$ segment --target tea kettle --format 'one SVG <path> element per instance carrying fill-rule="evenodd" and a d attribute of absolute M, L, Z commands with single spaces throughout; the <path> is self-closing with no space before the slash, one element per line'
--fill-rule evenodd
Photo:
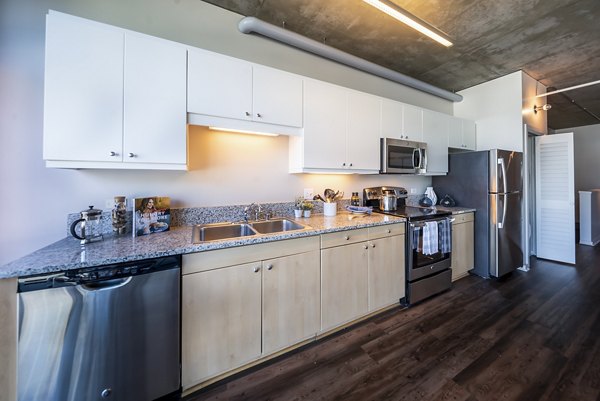
<path fill-rule="evenodd" d="M 80 212 L 81 218 L 73 222 L 70 227 L 70 232 L 72 236 L 80 240 L 81 244 L 85 244 L 103 239 L 103 235 L 101 233 L 101 219 L 102 211 L 89 205 L 89 209 Z M 76 233 L 76 228 L 80 223 L 80 234 Z"/>

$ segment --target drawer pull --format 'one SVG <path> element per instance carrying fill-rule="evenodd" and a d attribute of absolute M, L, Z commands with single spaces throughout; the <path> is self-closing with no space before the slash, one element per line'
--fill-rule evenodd
<path fill-rule="evenodd" d="M 343 238 L 346 240 L 349 240 L 350 238 L 351 237 L 347 235 Z"/>
<path fill-rule="evenodd" d="M 371 247 L 374 248 L 377 246 L 375 244 L 371 244 Z"/>
<path fill-rule="evenodd" d="M 274 265 L 270 264 L 267 266 L 267 270 L 272 270 L 273 268 L 273 266 Z"/>
<path fill-rule="evenodd" d="M 387 232 L 388 234 L 391 233 L 391 229 L 387 229 Z"/>
<path fill-rule="evenodd" d="M 260 267 L 256 266 L 258 267 L 254 267 L 253 271 L 256 273 L 260 271 Z"/>
<path fill-rule="evenodd" d="M 368 249 L 368 245 L 364 245 L 363 247 L 364 249 Z"/>

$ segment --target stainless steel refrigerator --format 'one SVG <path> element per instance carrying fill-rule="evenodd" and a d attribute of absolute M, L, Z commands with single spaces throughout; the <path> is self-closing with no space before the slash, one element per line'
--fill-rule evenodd
<path fill-rule="evenodd" d="M 494 149 L 487 151 L 458 153 L 449 155 L 449 171 L 447 175 L 433 177 L 432 184 L 439 200 L 448 194 L 456 201 L 456 205 L 476 208 L 475 217 L 475 266 L 472 272 L 482 277 L 500 277 L 518 268 L 523 265 L 522 238 L 522 194 L 523 178 L 522 153 L 517 152 Z"/>

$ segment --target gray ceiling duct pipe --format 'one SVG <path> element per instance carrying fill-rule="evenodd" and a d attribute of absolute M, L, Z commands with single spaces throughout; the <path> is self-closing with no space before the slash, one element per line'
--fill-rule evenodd
<path fill-rule="evenodd" d="M 399 83 L 453 102 L 460 102 L 463 98 L 462 96 L 440 88 L 360 58 L 313 40 L 298 34 L 263 21 L 254 17 L 244 17 L 237 26 L 242 33 L 248 34 L 253 32 L 309 52 L 338 62 L 377 76 Z"/>

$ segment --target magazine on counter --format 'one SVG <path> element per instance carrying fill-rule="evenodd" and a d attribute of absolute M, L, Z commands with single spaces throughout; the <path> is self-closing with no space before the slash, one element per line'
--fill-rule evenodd
<path fill-rule="evenodd" d="M 146 235 L 159 232 L 168 231 L 171 223 L 170 208 L 170 197 L 156 197 L 135 198 L 134 201 L 133 236 L 137 236 Z"/>

